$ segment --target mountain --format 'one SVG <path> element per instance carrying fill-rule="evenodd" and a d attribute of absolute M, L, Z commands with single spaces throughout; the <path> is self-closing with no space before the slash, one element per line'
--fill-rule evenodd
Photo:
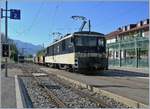
<path fill-rule="evenodd" d="M 9 37 L 8 42 L 9 44 L 14 43 L 16 44 L 17 48 L 19 51 L 19 53 L 22 53 L 23 50 L 24 52 L 24 55 L 29 55 L 30 54 L 34 55 L 35 54 L 44 47 L 40 46 L 42 45 L 36 45 L 29 43 L 18 40 L 10 39 Z M 6 41 L 5 42 L 5 37 L 4 33 L 2 33 L 0 34 L 1 38 L 1 43 L 5 43 Z M 23 49 L 24 47 L 24 50 Z"/>
<path fill-rule="evenodd" d="M 29 55 L 30 54 L 34 55 L 35 54 L 44 47 L 40 46 L 42 45 L 36 45 L 29 43 L 18 40 L 10 39 L 9 37 L 8 42 L 10 44 L 11 44 L 15 43 L 17 47 L 17 48 L 19 51 L 19 53 L 22 53 L 23 49 L 24 48 L 25 48 L 24 51 L 24 55 Z M 0 34 L 1 38 L 1 43 L 5 43 L 5 37 L 4 33 L 2 33 Z"/>
<path fill-rule="evenodd" d="M 42 46 L 40 45 L 36 45 L 29 43 L 18 40 L 13 40 L 13 41 L 16 45 L 19 51 L 19 53 L 25 52 L 24 53 L 24 55 L 29 55 L 30 54 L 34 55 L 35 54 L 40 50 L 42 49 Z M 24 49 L 24 50 L 23 51 L 23 49 Z"/>

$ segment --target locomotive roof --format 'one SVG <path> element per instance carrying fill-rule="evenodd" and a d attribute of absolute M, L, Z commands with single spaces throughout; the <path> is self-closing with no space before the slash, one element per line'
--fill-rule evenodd
<path fill-rule="evenodd" d="M 53 45 L 63 40 L 73 36 L 76 35 L 77 36 L 82 34 L 84 36 L 85 35 L 86 36 L 90 35 L 94 36 L 98 36 L 99 34 L 100 37 L 104 37 L 104 34 L 96 32 L 91 31 L 93 32 L 86 31 L 82 31 L 80 32 L 76 32 L 68 34 L 67 34 L 62 38 L 55 42 L 54 42 L 48 46 L 50 46 Z"/>
<path fill-rule="evenodd" d="M 99 35 L 103 36 L 104 34 L 92 31 L 91 32 L 87 31 L 83 31 L 79 32 L 74 32 L 74 34 L 90 34 Z"/>

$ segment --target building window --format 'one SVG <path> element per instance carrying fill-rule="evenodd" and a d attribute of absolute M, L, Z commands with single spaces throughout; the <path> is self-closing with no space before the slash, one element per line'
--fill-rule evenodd
<path fill-rule="evenodd" d="M 120 57 L 119 56 L 119 54 L 116 50 L 116 58 Z"/>
<path fill-rule="evenodd" d="M 118 37 L 116 37 L 116 43 L 118 41 Z"/>

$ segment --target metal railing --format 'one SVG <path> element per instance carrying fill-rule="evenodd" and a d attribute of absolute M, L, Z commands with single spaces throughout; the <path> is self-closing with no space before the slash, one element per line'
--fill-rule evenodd
<path fill-rule="evenodd" d="M 147 60 L 149 60 L 148 56 L 149 48 L 149 41 L 148 37 L 137 37 L 135 38 L 129 39 L 118 41 L 114 43 L 110 43 L 106 45 L 107 49 L 107 54 L 110 51 L 116 51 L 120 53 L 120 51 L 127 51 L 132 50 L 132 53 L 128 54 L 129 56 L 124 57 L 120 56 L 120 57 L 116 59 L 114 58 L 115 59 L 108 58 L 109 65 L 114 66 L 122 66 L 139 67 L 148 67 L 149 65 L 149 61 Z M 143 53 L 145 53 L 144 56 L 145 56 L 143 59 Z M 112 54 L 114 55 L 116 54 Z M 116 56 L 112 56 L 114 57 Z"/>

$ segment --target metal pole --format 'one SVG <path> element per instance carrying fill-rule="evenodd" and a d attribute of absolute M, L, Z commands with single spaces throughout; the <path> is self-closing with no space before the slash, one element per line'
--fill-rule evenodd
<path fill-rule="evenodd" d="M 89 19 L 89 33 L 91 30 L 91 23 Z"/>
<path fill-rule="evenodd" d="M 139 50 L 140 49 L 136 48 L 136 54 L 137 58 L 136 61 L 137 61 L 136 64 L 137 62 L 136 66 L 138 69 L 139 65 Z"/>
<path fill-rule="evenodd" d="M 135 59 L 136 57 L 136 68 L 138 68 L 138 52 L 137 43 L 137 39 L 135 37 L 135 50 L 134 48 L 135 52 L 135 57 L 136 55 Z"/>
<path fill-rule="evenodd" d="M 119 52 L 120 52 L 119 56 L 120 54 L 120 68 L 122 65 L 122 55 L 121 57 L 122 53 L 121 55 L 122 51 L 121 48 Z"/>
<path fill-rule="evenodd" d="M 7 16 L 8 4 L 7 0 L 6 1 L 6 5 L 5 9 L 6 7 L 5 16 L 5 40 L 7 44 L 8 42 L 8 37 L 7 33 L 8 29 L 7 31 L 8 21 Z M 5 77 L 7 77 L 7 56 L 5 59 Z"/>
<path fill-rule="evenodd" d="M 119 42 L 119 55 L 120 61 L 119 62 L 120 68 L 122 66 L 122 62 L 121 51 L 122 53 L 121 46 L 121 42 Z"/>

